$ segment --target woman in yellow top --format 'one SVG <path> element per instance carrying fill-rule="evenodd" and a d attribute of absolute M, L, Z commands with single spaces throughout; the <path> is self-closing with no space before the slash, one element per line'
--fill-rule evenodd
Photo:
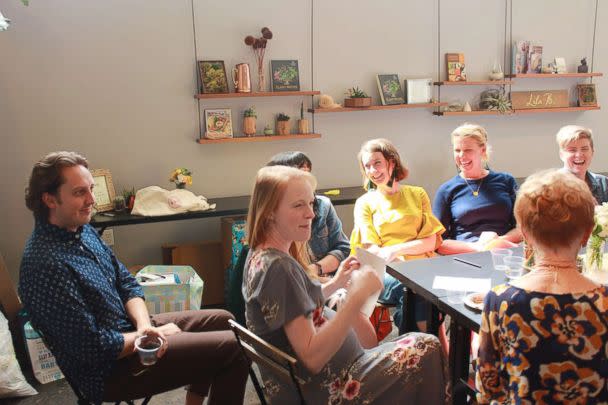
<path fill-rule="evenodd" d="M 354 227 L 351 237 L 351 249 L 363 247 L 380 256 L 388 262 L 432 257 L 436 248 L 443 242 L 441 236 L 445 230 L 442 224 L 432 213 L 430 200 L 423 188 L 409 185 L 400 185 L 399 182 L 407 178 L 408 170 L 402 162 L 394 145 L 386 139 L 374 139 L 363 144 L 358 155 L 360 169 L 364 179 L 364 186 L 369 192 L 357 199 L 354 211 Z M 394 318 L 395 324 L 399 327 L 401 323 L 401 308 L 403 304 L 403 288 L 400 282 L 390 275 L 385 274 L 383 291 L 379 300 L 398 305 Z M 416 319 L 421 319 L 419 312 Z M 418 304 L 417 309 L 423 309 Z"/>

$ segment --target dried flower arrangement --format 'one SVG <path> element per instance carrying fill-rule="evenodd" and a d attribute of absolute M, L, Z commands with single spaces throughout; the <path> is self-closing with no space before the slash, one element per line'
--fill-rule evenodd
<path fill-rule="evenodd" d="M 250 35 L 246 36 L 244 40 L 246 45 L 252 47 L 253 52 L 256 59 L 258 71 L 258 91 L 262 92 L 265 91 L 265 78 L 263 65 L 264 63 L 264 57 L 268 41 L 273 38 L 273 34 L 271 30 L 267 27 L 263 27 L 261 30 L 262 36 L 258 38 Z"/>

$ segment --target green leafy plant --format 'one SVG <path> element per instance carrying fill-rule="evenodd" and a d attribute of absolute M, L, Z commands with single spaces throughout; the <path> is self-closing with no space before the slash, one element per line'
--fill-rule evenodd
<path fill-rule="evenodd" d="M 254 106 L 252 106 L 244 111 L 244 117 L 250 117 L 257 118 L 257 114 Z"/>
<path fill-rule="evenodd" d="M 291 117 L 283 113 L 279 113 L 277 116 L 277 121 L 289 121 Z"/>
<path fill-rule="evenodd" d="M 348 89 L 346 94 L 351 98 L 368 98 L 369 96 L 362 90 L 357 87 L 353 87 L 353 88 Z"/>
<path fill-rule="evenodd" d="M 511 113 L 512 111 L 512 105 L 510 100 L 508 96 L 506 95 L 504 90 L 495 89 L 491 89 L 485 91 L 481 93 L 479 107 L 483 110 L 493 110 L 498 111 L 502 114 Z"/>
<path fill-rule="evenodd" d="M 136 192 L 134 187 L 133 187 L 130 189 L 126 188 L 122 190 L 122 195 L 127 202 L 129 201 L 130 197 L 135 196 Z"/>

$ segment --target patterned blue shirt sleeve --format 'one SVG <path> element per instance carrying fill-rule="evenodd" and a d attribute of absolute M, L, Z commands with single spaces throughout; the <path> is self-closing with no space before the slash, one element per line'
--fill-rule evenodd
<path fill-rule="evenodd" d="M 343 231 L 342 227 L 342 223 L 337 214 L 334 208 L 330 201 L 329 205 L 329 209 L 326 222 L 328 229 L 328 234 L 330 250 L 327 254 L 334 256 L 341 262 L 350 254 L 350 243 Z"/>
<path fill-rule="evenodd" d="M 124 345 L 124 339 L 121 333 L 115 330 L 104 328 L 97 324 L 93 315 L 85 305 L 79 286 L 75 280 L 70 269 L 66 266 L 51 264 L 28 270 L 28 264 L 24 264 L 20 291 L 26 308 L 32 319 L 34 325 L 42 331 L 55 350 L 61 351 L 63 355 L 72 356 L 77 356 L 80 362 L 95 367 L 102 365 L 110 366 L 116 360 Z M 47 299 L 50 295 L 54 299 Z"/>

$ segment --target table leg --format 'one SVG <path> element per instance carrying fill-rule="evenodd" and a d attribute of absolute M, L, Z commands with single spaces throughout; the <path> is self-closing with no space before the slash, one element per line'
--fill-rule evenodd
<path fill-rule="evenodd" d="M 470 331 L 466 328 L 461 327 L 452 319 L 450 327 L 450 341 L 449 362 L 453 393 L 453 402 L 455 405 L 466 404 L 468 390 L 461 381 L 468 381 L 470 357 Z"/>
<path fill-rule="evenodd" d="M 408 332 L 417 331 L 418 329 L 416 324 L 415 315 L 415 295 L 410 289 L 404 288 L 404 301 L 402 309 L 402 321 L 401 325 L 399 329 L 399 334 L 401 335 Z"/>
<path fill-rule="evenodd" d="M 438 308 L 434 305 L 427 301 L 427 333 L 432 334 L 436 336 L 438 335 L 439 325 L 440 324 L 439 319 L 439 312 Z"/>

